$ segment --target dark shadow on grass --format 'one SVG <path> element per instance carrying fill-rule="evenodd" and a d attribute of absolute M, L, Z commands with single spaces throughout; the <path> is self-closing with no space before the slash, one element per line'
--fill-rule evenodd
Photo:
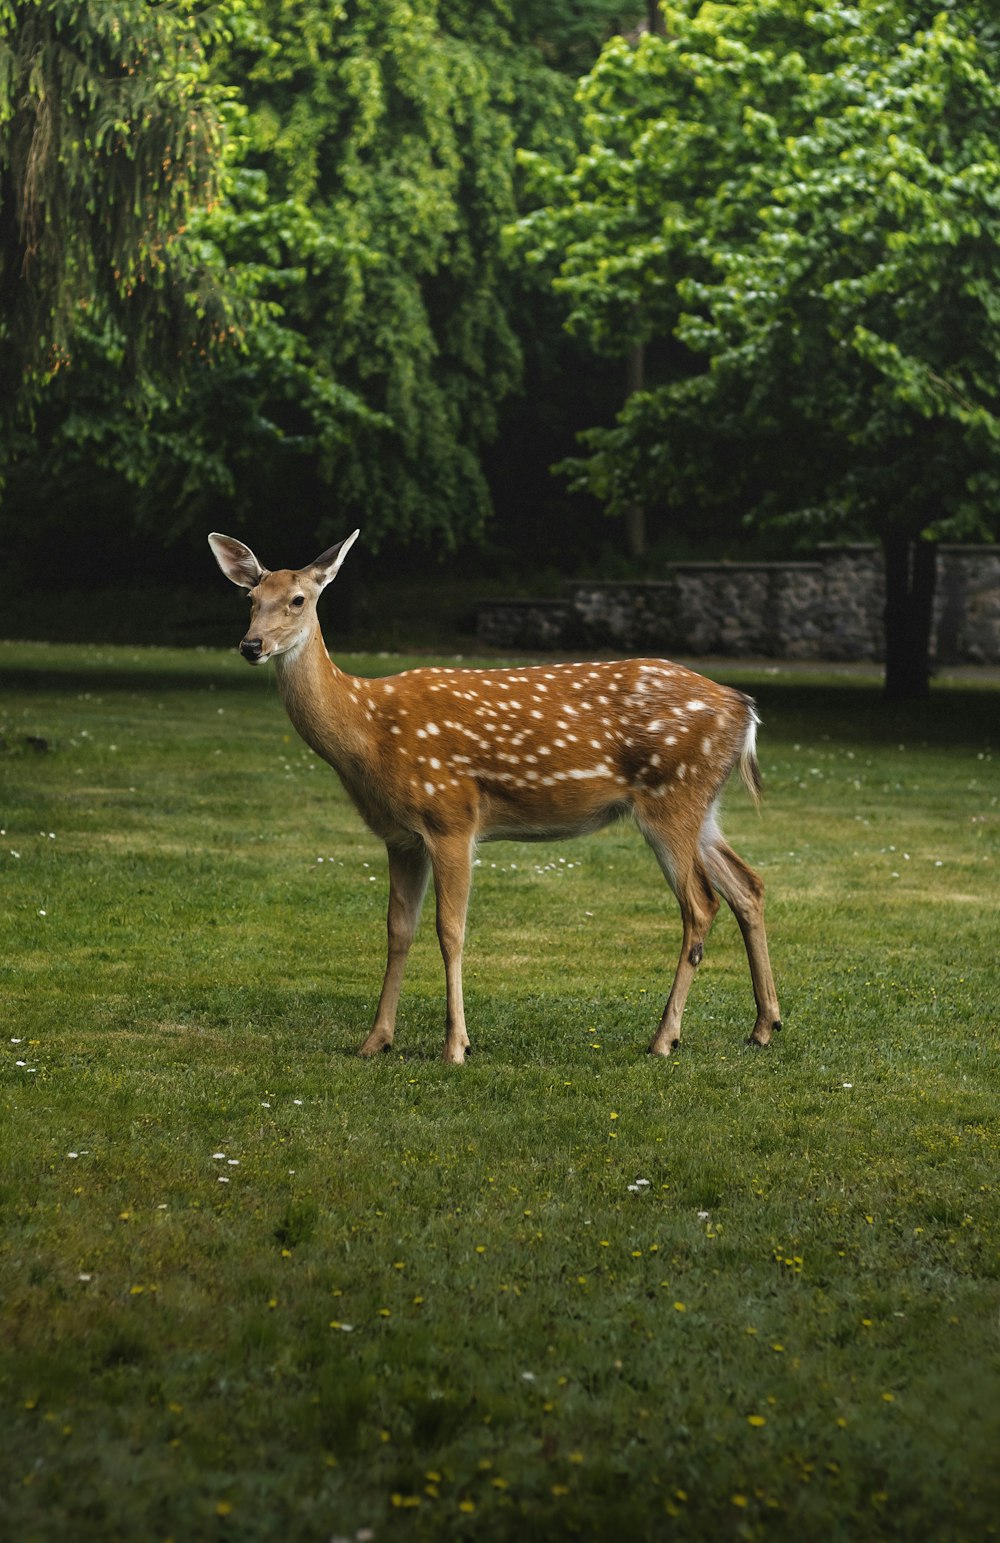
<path fill-rule="evenodd" d="M 749 673 L 739 683 L 755 699 L 763 724 L 764 737 L 769 731 L 786 740 L 826 735 L 831 742 L 874 745 L 904 743 L 909 748 L 922 744 L 942 748 L 964 745 L 980 748 L 1000 738 L 1000 690 L 944 685 L 933 690 L 929 698 L 921 702 L 890 702 L 884 697 L 880 682 L 865 680 L 835 684 L 764 680 Z"/>
<path fill-rule="evenodd" d="M 59 695 L 87 692 L 108 695 L 114 693 L 131 694 L 142 693 L 157 694 L 197 690 L 252 691 L 265 689 L 269 679 L 273 691 L 273 677 L 247 667 L 238 672 L 221 668 L 214 671 L 203 662 L 193 665 L 189 671 L 175 667 L 165 670 L 142 670 L 80 665 L 63 667 L 40 666 L 36 669 L 23 667 L 6 668 L 0 658 L 0 691 L 13 693 L 24 692 L 34 694 L 49 692 Z"/>

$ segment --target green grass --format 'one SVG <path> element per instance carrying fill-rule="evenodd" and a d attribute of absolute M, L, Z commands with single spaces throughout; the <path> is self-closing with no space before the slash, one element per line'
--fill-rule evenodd
<path fill-rule="evenodd" d="M 430 913 L 412 955 L 394 1054 L 369 1064 L 354 1058 L 374 1010 L 384 952 L 385 860 L 328 771 L 292 736 L 270 678 L 221 653 L 0 644 L 0 870 L 3 902 L 0 1183 L 2 1205 L 0 1531 L 14 1539 L 599 1539 L 985 1539 L 1000 1531 L 998 1103 L 998 690 L 942 685 L 926 707 L 887 711 L 872 681 L 775 672 L 722 671 L 759 697 L 766 796 L 762 818 L 734 790 L 725 821 L 730 841 L 766 875 L 770 940 L 786 1028 L 767 1053 L 743 1048 L 754 1010 L 736 925 L 721 913 L 688 1005 L 682 1051 L 667 1063 L 645 1057 L 680 944 L 677 911 L 637 833 L 622 826 L 564 846 L 484 846 L 471 909 L 465 980 L 474 1057 L 464 1070 L 442 1067 L 443 979 Z M 383 658 L 350 662 L 372 673 L 399 666 Z"/>

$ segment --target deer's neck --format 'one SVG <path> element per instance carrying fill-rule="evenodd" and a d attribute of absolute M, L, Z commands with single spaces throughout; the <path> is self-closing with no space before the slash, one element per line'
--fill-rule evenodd
<path fill-rule="evenodd" d="M 352 680 L 330 660 L 318 626 L 303 645 L 292 653 L 279 655 L 274 660 L 278 689 L 289 718 L 297 732 L 314 751 L 342 774 L 364 754 L 365 744 L 361 729 L 361 716 Z"/>

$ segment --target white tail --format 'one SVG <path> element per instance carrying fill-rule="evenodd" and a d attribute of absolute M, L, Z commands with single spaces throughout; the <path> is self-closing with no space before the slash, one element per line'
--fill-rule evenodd
<path fill-rule="evenodd" d="M 444 1060 L 461 1064 L 469 1047 L 462 996 L 462 955 L 474 849 L 480 840 L 569 838 L 633 816 L 680 903 L 684 938 L 675 978 L 650 1052 L 667 1055 L 677 1046 L 686 996 L 722 895 L 735 913 L 747 949 L 758 1015 L 749 1042 L 765 1046 L 781 1024 L 763 925 L 763 882 L 724 841 L 716 821 L 717 800 L 736 766 L 755 802 L 760 788 L 755 748 L 757 716 L 749 697 L 662 660 L 544 665 L 521 669 L 424 668 L 374 680 L 346 675 L 330 660 L 323 642 L 315 606 L 359 533 L 355 532 L 303 570 L 268 572 L 239 541 L 215 533 L 208 538 L 223 574 L 251 593 L 251 624 L 239 650 L 254 665 L 274 658 L 280 695 L 296 731 L 337 773 L 367 825 L 386 842 L 389 870 L 388 959 L 375 1021 L 359 1052 L 368 1057 L 391 1046 L 403 973 L 431 871 L 435 879 L 438 932 L 448 987 Z"/>

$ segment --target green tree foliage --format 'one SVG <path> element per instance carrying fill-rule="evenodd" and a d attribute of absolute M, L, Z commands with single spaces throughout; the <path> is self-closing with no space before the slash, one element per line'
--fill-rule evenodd
<path fill-rule="evenodd" d="M 372 538 L 388 528 L 405 535 L 456 537 L 478 527 L 489 506 L 475 450 L 495 425 L 495 404 L 517 380 L 518 351 L 498 278 L 499 232 L 512 207 L 510 123 L 498 106 L 489 53 L 442 27 L 437 0 L 406 4 L 391 0 L 349 9 L 316 5 L 313 0 L 249 5 L 222 67 L 228 79 L 240 80 L 249 114 L 247 163 L 264 177 L 273 264 L 300 270 L 301 279 L 282 295 L 285 323 L 308 340 L 310 367 L 363 403 L 368 413 L 349 436 L 328 439 L 322 466 L 331 483 L 335 522 L 362 516 Z M 315 227 L 306 249 L 296 238 L 305 217 Z M 285 210 L 284 227 L 271 216 Z"/>
<path fill-rule="evenodd" d="M 39 385 L 68 362 L 82 321 L 114 332 L 118 373 L 175 372 L 178 363 L 227 327 L 225 308 L 182 233 L 192 210 L 217 196 L 225 111 L 221 92 L 207 84 L 201 36 L 188 3 L 146 5 L 142 0 L 0 0 L 0 408 L 7 420 L 35 399 Z"/>
<path fill-rule="evenodd" d="M 590 456 L 575 472 L 616 511 L 638 496 L 671 508 L 747 510 L 751 518 L 796 520 L 812 532 L 879 537 L 887 555 L 887 684 L 898 695 L 924 691 L 933 567 L 923 542 L 988 532 L 1000 493 L 1000 168 L 995 136 L 1000 102 L 998 30 L 985 7 L 876 0 L 854 7 L 804 9 L 793 0 L 754 3 L 665 5 L 667 37 L 611 44 L 581 88 L 590 145 L 571 169 L 536 162 L 538 209 L 515 233 L 515 241 L 567 297 L 568 323 L 600 350 L 622 354 L 635 340 L 660 342 L 659 378 L 631 400 L 613 428 L 589 434 Z"/>
<path fill-rule="evenodd" d="M 139 522 L 168 534 L 230 517 L 254 540 L 281 521 L 309 541 L 361 522 L 370 544 L 390 536 L 448 548 L 480 533 L 492 507 L 482 451 L 497 432 L 498 410 L 522 380 L 522 332 L 537 342 L 502 254 L 502 229 L 516 214 L 516 145 L 543 146 L 570 159 L 579 127 L 571 70 L 592 60 L 609 27 L 607 0 L 551 6 L 445 0 L 379 0 L 346 8 L 312 0 L 226 0 L 209 41 L 213 88 L 240 100 L 230 125 L 231 166 L 216 206 L 189 219 L 186 240 L 199 259 L 254 311 L 241 347 L 194 363 L 167 393 L 154 381 L 141 404 L 119 409 L 109 386 L 123 341 L 104 322 L 86 333 L 87 368 L 55 382 L 42 417 L 43 458 L 32 450 L 21 466 L 22 484 L 90 485 L 89 500 L 133 501 Z"/>

